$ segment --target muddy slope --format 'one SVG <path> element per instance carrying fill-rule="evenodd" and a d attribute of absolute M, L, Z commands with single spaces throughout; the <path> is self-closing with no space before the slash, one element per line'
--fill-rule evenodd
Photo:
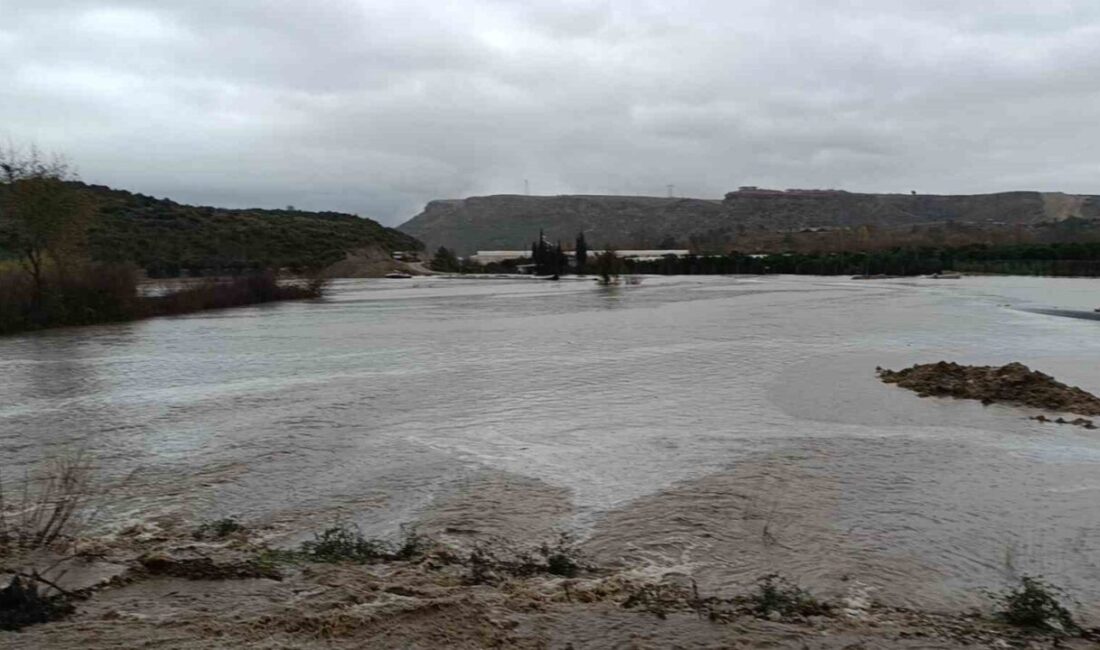
<path fill-rule="evenodd" d="M 345 258 L 332 264 L 325 268 L 324 273 L 326 277 L 337 278 L 371 278 L 382 277 L 386 274 L 395 271 L 405 272 L 411 275 L 424 275 L 422 267 L 395 260 L 387 250 L 377 246 L 371 246 L 354 250 L 347 253 Z"/>

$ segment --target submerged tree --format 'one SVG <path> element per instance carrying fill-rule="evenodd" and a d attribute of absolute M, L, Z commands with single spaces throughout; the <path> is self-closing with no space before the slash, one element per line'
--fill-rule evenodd
<path fill-rule="evenodd" d="M 553 273 L 558 273 L 558 258 L 556 252 L 549 244 L 545 238 L 544 232 L 540 229 L 539 237 L 537 241 L 532 243 L 532 262 L 535 267 L 535 274 L 540 275 L 545 275 Z"/>
<path fill-rule="evenodd" d="M 611 284 L 614 278 L 618 277 L 622 271 L 623 266 L 622 261 L 613 249 L 606 247 L 604 251 L 597 255 L 594 260 L 595 272 L 600 276 L 602 284 Z"/>
<path fill-rule="evenodd" d="M 583 275 L 586 271 L 588 248 L 583 231 L 577 234 L 575 249 L 575 256 L 576 272 Z"/>
<path fill-rule="evenodd" d="M 461 269 L 461 265 L 457 257 L 453 251 L 441 245 L 430 262 L 430 267 L 434 270 L 444 272 L 457 272 Z"/>
<path fill-rule="evenodd" d="M 560 241 L 559 241 L 553 250 L 552 271 L 555 275 L 560 275 L 565 272 L 568 266 L 567 259 Z"/>

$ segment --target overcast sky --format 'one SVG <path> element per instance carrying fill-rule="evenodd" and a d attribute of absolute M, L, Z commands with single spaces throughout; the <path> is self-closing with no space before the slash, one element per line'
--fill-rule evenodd
<path fill-rule="evenodd" d="M 1095 0 L 717 0 L 713 1 L 369 0 L 0 0 L 0 137 L 67 154 L 85 180 L 193 203 L 342 210 L 397 224 L 414 215 L 428 199 L 522 192 L 527 178 L 533 193 L 664 194 L 671 183 L 677 195 L 717 198 L 740 184 L 877 191 L 965 193 L 1020 189 L 1100 193 L 1100 3 Z"/>

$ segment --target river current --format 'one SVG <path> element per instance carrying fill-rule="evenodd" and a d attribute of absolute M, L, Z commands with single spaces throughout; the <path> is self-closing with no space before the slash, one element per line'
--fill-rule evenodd
<path fill-rule="evenodd" d="M 599 287 L 589 281 L 432 279 L 338 281 L 325 299 L 0 339 L 0 472 L 10 481 L 48 457 L 84 449 L 104 484 L 124 482 L 104 512 L 110 525 L 134 519 L 198 521 L 230 514 L 294 538 L 336 520 L 356 521 L 369 534 L 390 535 L 409 522 L 443 536 L 481 533 L 540 541 L 561 531 L 571 533 L 593 559 L 688 573 L 715 593 L 776 570 L 813 587 L 857 580 L 884 600 L 932 607 L 971 603 L 978 588 L 998 588 L 1018 574 L 1042 575 L 1068 589 L 1094 615 L 1100 598 L 1100 433 L 1028 420 L 1038 410 L 945 399 L 927 399 L 877 380 L 875 366 L 894 368 L 941 359 L 986 365 L 1017 361 L 1100 394 L 1100 322 L 1039 313 L 1031 309 L 1091 310 L 1100 304 L 1100 284 L 1093 280 L 1005 278 L 875 280 L 785 277 L 647 277 L 639 286 Z"/>

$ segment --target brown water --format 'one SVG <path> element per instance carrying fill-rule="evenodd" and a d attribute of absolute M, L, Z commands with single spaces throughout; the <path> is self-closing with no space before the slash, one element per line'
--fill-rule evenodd
<path fill-rule="evenodd" d="M 600 288 L 587 281 L 452 280 L 342 281 L 325 301 L 279 305 L 0 339 L 0 470 L 12 477 L 46 456 L 83 446 L 96 456 L 105 481 L 139 471 L 108 512 L 109 522 L 152 517 L 194 520 L 229 515 L 271 524 L 291 537 L 340 518 L 355 520 L 371 534 L 386 535 L 408 521 L 441 535 L 494 534 L 533 541 L 571 530 L 594 558 L 692 574 L 704 590 L 726 590 L 769 571 L 781 571 L 822 589 L 856 580 L 882 599 L 933 606 L 972 602 L 974 587 L 997 587 L 1014 574 L 1042 574 L 1068 588 L 1089 609 L 1100 600 L 1100 434 L 1030 421 L 1031 410 L 927 398 L 876 381 L 874 369 L 942 359 L 987 364 L 1017 360 L 1100 394 L 1100 322 L 1026 312 L 1030 308 L 1091 309 L 1100 303 L 1100 283 L 1089 280 L 993 278 L 859 282 L 836 278 L 649 278 L 639 287 Z"/>

